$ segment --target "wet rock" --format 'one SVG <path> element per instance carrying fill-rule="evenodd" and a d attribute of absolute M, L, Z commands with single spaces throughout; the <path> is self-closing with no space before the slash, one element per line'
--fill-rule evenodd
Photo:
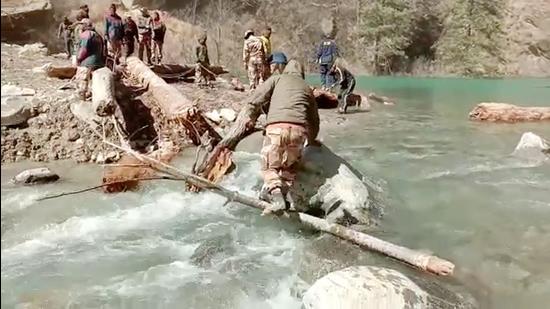
<path fill-rule="evenodd" d="M 28 98 L 20 96 L 12 96 L 8 97 L 2 97 L 1 102 L 1 126 L 11 126 L 20 125 L 27 122 L 33 115 L 30 101 Z"/>
<path fill-rule="evenodd" d="M 200 244 L 195 250 L 190 259 L 193 264 L 204 268 L 208 268 L 212 266 L 216 257 L 223 256 L 227 256 L 233 254 L 234 250 L 231 237 L 228 235 L 222 235 L 205 241 Z"/>
<path fill-rule="evenodd" d="M 13 182 L 19 184 L 37 184 L 53 182 L 58 180 L 59 176 L 47 168 L 44 167 L 40 168 L 26 170 L 14 177 Z"/>
<path fill-rule="evenodd" d="M 549 143 L 539 136 L 531 132 L 525 132 L 522 136 L 512 155 L 522 158 L 526 159 L 537 160 L 547 160 L 550 155 L 550 147 Z"/>
<path fill-rule="evenodd" d="M 470 299 L 462 298 L 451 292 L 448 299 L 443 295 L 433 295 L 416 284 L 413 280 L 399 272 L 391 269 L 371 266 L 353 266 L 348 268 L 331 273 L 316 281 L 303 297 L 303 305 L 305 309 L 360 308 L 386 308 L 390 309 L 409 308 L 475 308 L 478 306 Z"/>

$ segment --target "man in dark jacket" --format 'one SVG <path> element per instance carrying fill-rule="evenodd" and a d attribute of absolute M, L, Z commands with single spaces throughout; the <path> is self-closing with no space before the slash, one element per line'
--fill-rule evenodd
<path fill-rule="evenodd" d="M 123 41 L 124 45 L 124 55 L 126 58 L 130 56 L 134 53 L 135 47 L 135 42 L 138 41 L 138 29 L 137 25 L 132 18 L 131 14 L 127 12 L 126 18 L 124 24 L 124 37 Z"/>
<path fill-rule="evenodd" d="M 319 63 L 322 88 L 326 90 L 334 83 L 332 77 L 328 74 L 335 61 L 339 56 L 339 52 L 337 46 L 335 42 L 330 35 L 325 35 L 323 40 L 320 45 L 317 52 L 317 62 Z"/>
<path fill-rule="evenodd" d="M 118 63 L 122 52 L 122 43 L 124 36 L 124 24 L 122 18 L 116 13 L 116 4 L 111 4 L 108 12 L 105 16 L 105 35 L 106 39 L 109 44 L 110 51 L 112 52 L 115 63 Z"/>
<path fill-rule="evenodd" d="M 337 85 L 341 86 L 340 87 L 340 91 L 338 95 L 339 102 L 338 107 L 338 113 L 346 113 L 347 109 L 347 101 L 348 97 L 353 91 L 355 87 L 356 83 L 355 78 L 351 72 L 344 67 L 337 61 L 333 66 L 330 71 L 330 75 L 335 77 L 335 81 L 330 88 L 332 88 Z"/>
<path fill-rule="evenodd" d="M 261 153 L 262 159 L 262 170 L 264 181 L 260 198 L 270 202 L 272 207 L 265 210 L 265 213 L 279 213 L 287 208 L 291 202 L 289 192 L 296 177 L 297 167 L 301 160 L 303 149 L 306 141 L 310 144 L 317 144 L 316 139 L 319 129 L 319 117 L 316 102 L 311 89 L 304 79 L 303 66 L 295 60 L 290 60 L 281 75 L 274 75 L 257 88 L 248 104 L 256 111 L 267 110 L 267 124 L 265 130 L 265 137 Z"/>

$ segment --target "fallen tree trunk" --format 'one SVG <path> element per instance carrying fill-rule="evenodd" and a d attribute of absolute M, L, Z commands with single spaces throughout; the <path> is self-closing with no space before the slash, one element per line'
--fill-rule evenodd
<path fill-rule="evenodd" d="M 72 66 L 62 67 L 56 67 L 51 65 L 47 67 L 46 71 L 46 75 L 49 77 L 54 78 L 65 79 L 69 79 L 73 78 L 76 74 L 77 70 L 77 67 Z"/>
<path fill-rule="evenodd" d="M 393 244 L 369 235 L 348 228 L 307 214 L 298 212 L 296 217 L 300 222 L 309 226 L 318 231 L 326 232 L 356 244 L 391 257 L 423 270 L 439 275 L 451 275 L 454 269 L 454 265 L 450 262 L 434 256 Z M 238 202 L 247 206 L 262 210 L 270 206 L 269 203 L 260 200 L 256 198 L 244 195 L 236 191 L 232 191 L 201 177 L 180 170 L 161 161 L 138 153 L 130 149 L 126 149 L 111 143 L 106 142 L 107 144 L 122 150 L 133 156 L 138 160 L 149 165 L 154 169 L 165 174 L 185 179 L 189 184 L 209 190 L 219 194 L 225 197 L 230 201 Z"/>
<path fill-rule="evenodd" d="M 469 119 L 471 120 L 495 122 L 505 122 L 510 123 L 530 121 L 546 121 L 550 120 L 550 107 L 525 107 L 502 103 L 479 103 L 469 114 Z"/>
<path fill-rule="evenodd" d="M 114 74 L 108 68 L 104 67 L 103 68 L 96 70 L 92 73 L 91 83 L 92 103 L 93 109 L 97 115 L 102 116 L 106 116 L 111 115 L 114 113 L 116 106 Z"/>
<path fill-rule="evenodd" d="M 212 147 L 220 141 L 221 137 L 209 124 L 191 100 L 186 97 L 174 87 L 168 84 L 139 59 L 131 56 L 127 61 L 127 70 L 129 74 L 140 82 L 152 95 L 157 105 L 160 109 L 160 119 L 154 119 L 159 130 L 158 134 L 162 136 L 159 142 L 159 149 L 152 155 L 163 162 L 168 162 L 181 150 L 180 145 L 187 142 L 179 139 L 184 138 L 195 145 L 208 144 Z M 135 179 L 150 176 L 155 173 L 145 167 L 119 166 L 106 168 L 103 179 L 103 183 L 113 183 L 113 186 L 106 186 L 104 190 L 108 192 L 117 192 L 121 190 L 133 189 L 138 185 Z M 127 165 L 136 164 L 135 159 L 123 157 L 121 162 Z"/>

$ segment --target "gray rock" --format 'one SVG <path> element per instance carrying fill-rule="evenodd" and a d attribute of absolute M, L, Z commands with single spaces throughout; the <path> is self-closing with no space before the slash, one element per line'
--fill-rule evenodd
<path fill-rule="evenodd" d="M 11 126 L 20 125 L 27 122 L 32 116 L 32 107 L 29 98 L 20 96 L 11 96 L 7 97 L 2 97 L 1 102 L 1 126 Z"/>
<path fill-rule="evenodd" d="M 348 268 L 330 273 L 317 281 L 308 289 L 303 298 L 303 306 L 307 309 L 326 309 L 383 308 L 393 309 L 408 308 L 431 308 L 435 309 L 450 308 L 476 308 L 477 304 L 473 300 L 461 298 L 450 292 L 453 298 L 449 299 L 436 295 L 431 294 L 408 277 L 395 270 L 380 267 L 368 266 L 353 266 Z"/>
<path fill-rule="evenodd" d="M 35 90 L 28 88 L 23 88 L 10 84 L 5 84 L 7 85 L 3 85 L 1 89 L 1 93 L 2 97 L 15 96 L 33 96 L 36 94 Z"/>
<path fill-rule="evenodd" d="M 550 152 L 550 146 L 547 141 L 535 134 L 531 132 L 525 132 L 522 136 L 512 155 L 516 157 L 530 160 L 541 161 L 548 160 Z"/>
<path fill-rule="evenodd" d="M 190 259 L 193 264 L 204 268 L 208 268 L 213 266 L 215 258 L 221 256 L 225 256 L 230 255 L 234 253 L 234 249 L 232 245 L 232 238 L 228 235 L 221 235 L 207 240 L 201 243 L 195 250 Z"/>
<path fill-rule="evenodd" d="M 59 179 L 59 176 L 47 168 L 43 166 L 42 168 L 38 168 L 26 170 L 14 177 L 13 182 L 17 184 L 37 184 L 48 183 L 56 181 Z"/>

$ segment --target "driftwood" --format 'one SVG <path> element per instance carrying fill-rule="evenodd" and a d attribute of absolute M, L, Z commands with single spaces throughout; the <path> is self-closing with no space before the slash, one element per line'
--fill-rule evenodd
<path fill-rule="evenodd" d="M 418 268 L 439 275 L 452 275 L 454 268 L 454 264 L 438 257 L 393 244 L 361 232 L 356 231 L 341 225 L 329 222 L 325 220 L 303 213 L 298 212 L 295 216 L 300 222 L 309 226 L 316 230 L 329 233 L 338 237 L 374 251 L 381 253 Z M 232 191 L 201 177 L 185 172 L 156 159 L 138 153 L 130 149 L 124 148 L 114 144 L 106 142 L 109 145 L 125 151 L 141 162 L 149 164 L 151 168 L 165 174 L 184 179 L 191 185 L 212 191 L 225 197 L 230 201 L 237 202 L 247 206 L 262 210 L 270 206 L 269 203 L 260 200 L 256 198 L 244 195 L 236 191 Z"/>
<path fill-rule="evenodd" d="M 510 123 L 530 121 L 546 121 L 550 120 L 550 107 L 525 107 L 502 103 L 479 103 L 469 114 L 469 119 L 471 120 L 495 122 L 505 122 Z"/>
<path fill-rule="evenodd" d="M 114 76 L 112 72 L 108 68 L 104 67 L 103 68 L 96 70 L 92 73 L 91 83 L 92 103 L 93 109 L 97 115 L 104 116 L 112 115 L 114 113 L 116 101 L 115 96 L 115 87 Z"/>
<path fill-rule="evenodd" d="M 77 70 L 77 67 L 73 66 L 62 67 L 58 67 L 52 66 L 51 65 L 46 68 L 46 75 L 49 77 L 54 78 L 65 79 L 69 79 L 73 78 L 76 74 Z"/>
<path fill-rule="evenodd" d="M 195 145 L 201 145 L 207 141 L 212 146 L 222 139 L 210 125 L 190 99 L 186 97 L 174 87 L 168 84 L 139 59 L 131 56 L 127 61 L 127 70 L 130 75 L 135 78 L 148 89 L 160 109 L 163 119 L 155 119 L 156 122 L 162 122 L 161 128 L 165 132 L 159 132 L 162 136 L 159 142 L 159 149 L 150 155 L 163 162 L 168 162 L 176 155 L 180 148 L 175 145 L 181 145 L 182 141 L 174 140 L 181 136 L 180 131 L 184 132 L 184 137 L 188 139 Z M 147 167 L 131 166 L 139 163 L 133 157 L 125 156 L 119 162 L 125 166 L 108 167 L 104 172 L 103 183 L 113 183 L 103 189 L 107 192 L 116 192 L 133 189 L 138 185 L 137 178 L 150 177 L 156 173 Z"/>

